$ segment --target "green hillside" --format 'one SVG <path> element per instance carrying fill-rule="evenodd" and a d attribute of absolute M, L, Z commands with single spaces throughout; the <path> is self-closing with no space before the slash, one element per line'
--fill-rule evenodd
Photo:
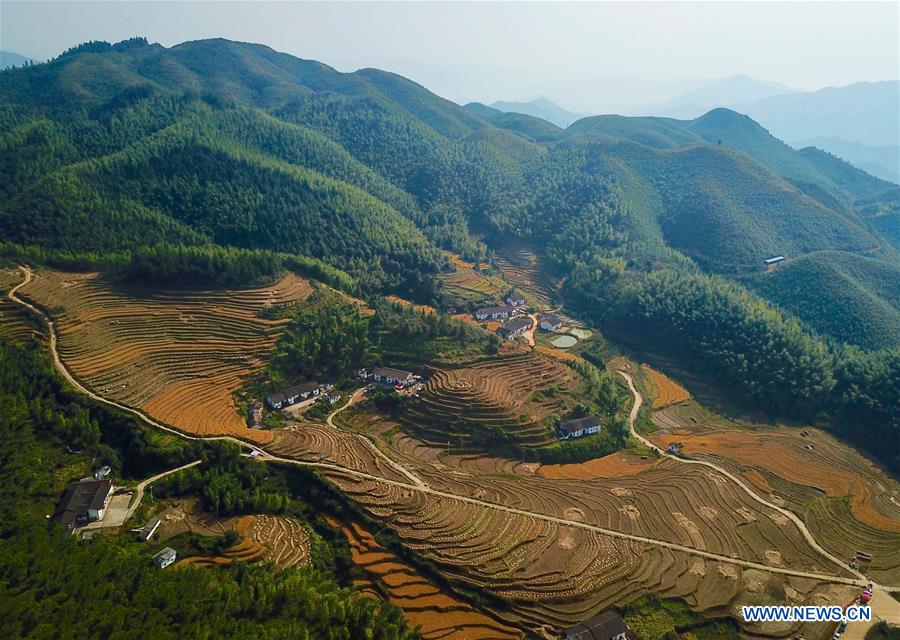
<path fill-rule="evenodd" d="M 772 273 L 760 274 L 747 280 L 748 285 L 769 300 L 798 317 L 819 332 L 836 340 L 872 349 L 900 346 L 900 266 L 841 252 L 823 252 L 806 255 L 788 262 Z"/>
<path fill-rule="evenodd" d="M 899 304 L 879 283 L 897 273 L 897 191 L 823 152 L 792 150 L 745 116 L 721 108 L 693 121 L 613 116 L 587 117 L 562 130 L 536 118 L 475 105 L 460 107 L 395 74 L 369 69 L 347 74 L 258 45 L 216 40 L 190 42 L 168 48 L 135 39 L 116 44 L 86 43 L 48 63 L 0 74 L 0 241 L 33 246 L 28 256 L 76 262 L 89 266 L 129 263 L 130 256 L 164 256 L 164 274 L 201 269 L 205 256 L 218 256 L 235 278 L 307 256 L 346 272 L 362 296 L 391 292 L 446 308 L 439 273 L 450 265 L 446 250 L 480 262 L 511 241 L 539 247 L 541 263 L 566 282 L 564 299 L 601 328 L 674 355 L 749 402 L 790 417 L 834 420 L 864 410 L 880 428 L 889 429 L 893 387 L 883 382 L 896 365 L 895 353 L 851 350 L 896 344 L 890 325 Z M 785 272 L 758 279 L 764 259 L 778 253 L 790 258 Z M 850 350 L 820 341 L 821 334 L 856 345 Z M 811 308 L 841 309 L 838 323 Z M 748 284 L 781 308 L 772 307 L 739 284 Z M 254 268 L 237 268 L 241 256 L 253 256 Z M 841 252 L 842 260 L 828 263 L 821 252 Z M 808 282 L 801 305 L 791 292 Z M 183 279 L 196 284 L 196 272 Z"/>

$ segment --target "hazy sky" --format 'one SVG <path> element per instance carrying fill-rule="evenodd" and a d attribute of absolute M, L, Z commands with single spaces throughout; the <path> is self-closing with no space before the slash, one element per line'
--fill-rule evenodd
<path fill-rule="evenodd" d="M 741 73 L 807 90 L 865 80 L 897 79 L 900 74 L 900 3 L 767 2 L 745 3 L 516 3 L 464 3 L 136 2 L 22 2 L 0 0 L 0 48 L 36 58 L 50 58 L 68 47 L 92 39 L 115 41 L 139 34 L 167 46 L 194 39 L 218 37 L 262 43 L 300 57 L 317 59 L 345 71 L 372 65 L 403 74 L 456 101 L 517 99 L 557 90 L 574 108 L 586 106 L 572 86 L 587 80 L 628 78 L 629 86 L 643 84 L 650 97 L 665 94 L 665 81 L 722 77 Z M 628 91 L 621 82 L 609 84 L 609 91 Z"/>

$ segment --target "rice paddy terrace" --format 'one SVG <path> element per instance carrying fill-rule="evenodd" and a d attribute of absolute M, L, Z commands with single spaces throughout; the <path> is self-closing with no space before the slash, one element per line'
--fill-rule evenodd
<path fill-rule="evenodd" d="M 539 257 L 530 249 L 519 245 L 508 244 L 498 250 L 495 260 L 505 278 L 526 296 L 530 303 L 542 308 L 550 308 L 559 291 L 560 281 L 548 275 L 547 270 L 542 268 Z"/>
<path fill-rule="evenodd" d="M 466 305 L 471 304 L 482 304 L 498 298 L 508 287 L 501 277 L 485 273 L 480 269 L 480 265 L 463 260 L 457 256 L 452 255 L 454 271 L 448 274 L 441 274 L 440 278 L 443 284 L 445 294 L 454 302 L 450 304 Z M 485 265 L 486 270 L 489 265 Z"/>
<path fill-rule="evenodd" d="M 431 583 L 413 568 L 382 547 L 371 534 L 356 523 L 347 526 L 340 527 L 350 546 L 353 562 L 365 571 L 367 578 L 355 581 L 354 585 L 370 597 L 387 600 L 402 609 L 412 625 L 420 627 L 422 637 L 427 640 L 513 640 L 522 637 L 518 630 L 500 623 Z"/>
<path fill-rule="evenodd" d="M 745 477 L 749 485 L 760 495 L 801 515 L 811 530 L 828 550 L 850 560 L 859 550 L 873 556 L 873 561 L 866 566 L 867 573 L 877 580 L 900 585 L 900 484 L 858 453 L 820 430 L 791 428 L 751 428 L 735 424 L 690 403 L 656 412 L 653 419 L 659 430 L 649 438 L 662 447 L 679 442 L 684 456 L 711 460 Z"/>
<path fill-rule="evenodd" d="M 10 289 L 22 282 L 23 278 L 22 272 L 17 269 L 0 268 L 0 337 L 12 340 L 21 340 L 29 338 L 35 334 L 40 328 L 28 311 L 21 306 L 8 299 L 7 295 Z"/>
<path fill-rule="evenodd" d="M 251 515 L 230 519 L 231 527 L 243 537 L 240 541 L 224 550 L 223 556 L 192 556 L 178 560 L 177 567 L 192 566 L 196 567 L 219 566 L 230 564 L 234 562 L 272 562 L 277 568 L 284 568 L 307 565 L 310 561 L 310 543 L 309 536 L 305 529 L 293 518 L 267 515 Z"/>
<path fill-rule="evenodd" d="M 271 286 L 253 289 L 193 292 L 121 288 L 106 282 L 97 275 L 41 271 L 19 293 L 48 312 L 55 321 L 59 339 L 59 354 L 71 372 L 93 391 L 119 403 L 142 409 L 151 417 L 187 433 L 201 436 L 232 435 L 260 443 L 271 440 L 271 432 L 248 430 L 231 397 L 246 377 L 260 370 L 287 320 L 270 320 L 259 317 L 259 312 L 268 307 L 302 301 L 313 291 L 309 282 L 291 274 Z"/>
<path fill-rule="evenodd" d="M 520 351 L 483 359 L 461 366 L 435 369 L 430 376 L 421 399 L 408 407 L 402 421 L 409 429 L 426 440 L 444 443 L 449 436 L 456 446 L 465 447 L 493 430 L 500 433 L 510 442 L 529 447 L 541 446 L 555 441 L 555 437 L 549 424 L 549 417 L 563 413 L 565 403 L 578 388 L 579 376 L 574 370 L 554 359 L 530 350 Z"/>

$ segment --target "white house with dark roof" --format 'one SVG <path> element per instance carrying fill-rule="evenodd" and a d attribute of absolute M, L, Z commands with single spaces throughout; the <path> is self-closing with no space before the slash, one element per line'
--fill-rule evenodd
<path fill-rule="evenodd" d="M 511 320 L 496 329 L 496 333 L 501 337 L 508 340 L 511 340 L 522 335 L 532 327 L 532 320 L 527 317 L 519 317 Z"/>
<path fill-rule="evenodd" d="M 308 382 L 288 388 L 282 391 L 271 394 L 266 399 L 266 404 L 273 410 L 281 409 L 290 406 L 307 399 L 318 396 L 321 392 L 321 385 L 315 382 Z"/>
<path fill-rule="evenodd" d="M 176 551 L 170 547 L 166 547 L 153 556 L 153 562 L 161 569 L 165 568 L 172 564 L 177 557 Z"/>
<path fill-rule="evenodd" d="M 540 317 L 540 328 L 544 330 L 554 332 L 559 330 L 564 325 L 562 318 L 554 314 L 545 314 Z"/>
<path fill-rule="evenodd" d="M 601 418 L 598 416 L 588 416 L 583 418 L 566 421 L 559 424 L 557 428 L 559 440 L 565 440 L 572 439 L 598 433 L 602 430 Z"/>
<path fill-rule="evenodd" d="M 480 321 L 492 320 L 496 320 L 500 319 L 505 320 L 512 316 L 515 308 L 511 306 L 495 306 L 493 307 L 487 307 L 479 309 L 475 313 L 475 318 Z"/>
<path fill-rule="evenodd" d="M 506 302 L 508 306 L 515 307 L 519 307 L 525 305 L 525 298 L 517 294 L 512 294 L 506 298 Z"/>
<path fill-rule="evenodd" d="M 407 371 L 386 367 L 378 367 L 373 370 L 373 379 L 377 382 L 388 384 L 397 384 L 406 385 L 410 384 L 414 381 L 415 377 L 413 373 Z"/>

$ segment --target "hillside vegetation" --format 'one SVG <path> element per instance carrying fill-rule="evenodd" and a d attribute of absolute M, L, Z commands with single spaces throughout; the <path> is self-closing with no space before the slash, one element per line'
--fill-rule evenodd
<path fill-rule="evenodd" d="M 757 286 L 764 259 L 778 253 L 807 268 L 792 273 L 812 286 L 836 266 L 810 268 L 800 257 L 836 251 L 889 276 L 896 272 L 896 188 L 824 153 L 792 150 L 748 117 L 720 108 L 692 121 L 605 116 L 582 119 L 563 130 L 525 115 L 498 112 L 482 105 L 458 106 L 395 74 L 369 69 L 347 74 L 258 45 L 216 40 L 189 42 L 168 48 L 136 38 L 116 44 L 88 42 L 47 63 L 3 72 L 0 105 L 0 224 L 4 241 L 30 248 L 29 256 L 130 256 L 148 246 L 198 247 L 199 255 L 218 247 L 307 256 L 348 274 L 356 292 L 366 295 L 388 293 L 445 308 L 454 304 L 441 293 L 451 267 L 446 250 L 474 263 L 489 261 L 493 251 L 513 241 L 536 247 L 547 276 L 567 282 L 562 295 L 600 327 L 625 334 L 641 345 L 660 345 L 744 398 L 778 415 L 837 422 L 862 409 L 883 429 L 897 429 L 892 379 L 897 351 L 858 351 L 879 347 L 896 349 L 896 298 L 877 288 L 881 276 L 842 271 L 849 288 L 821 287 L 803 296 L 827 309 L 841 305 L 840 324 L 787 297 L 791 268 Z M 186 272 L 208 273 L 197 259 L 164 261 Z"/>
<path fill-rule="evenodd" d="M 818 332 L 839 341 L 874 349 L 890 347 L 900 344 L 900 267 L 894 264 L 840 252 L 823 252 L 811 254 L 789 261 L 775 272 L 753 276 L 746 281 L 748 285 L 776 304 L 804 321 Z"/>

